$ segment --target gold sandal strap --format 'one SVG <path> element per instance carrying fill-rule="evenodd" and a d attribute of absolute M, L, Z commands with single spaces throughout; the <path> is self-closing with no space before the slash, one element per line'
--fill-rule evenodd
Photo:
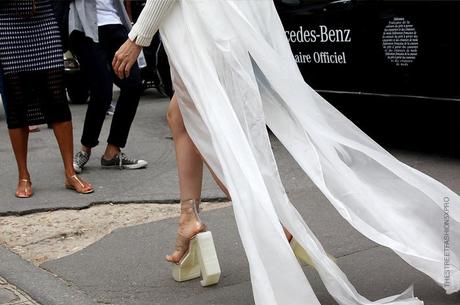
<path fill-rule="evenodd" d="M 72 175 L 74 176 L 68 177 L 75 180 L 79 183 L 82 188 L 85 188 L 85 186 L 78 176 L 76 175 Z"/>
<path fill-rule="evenodd" d="M 27 184 L 33 185 L 31 184 L 33 183 L 29 180 L 31 179 L 19 179 L 19 182 L 23 182 L 26 183 L 26 184 L 24 188 L 24 193 L 27 195 L 29 192 L 29 188 Z"/>

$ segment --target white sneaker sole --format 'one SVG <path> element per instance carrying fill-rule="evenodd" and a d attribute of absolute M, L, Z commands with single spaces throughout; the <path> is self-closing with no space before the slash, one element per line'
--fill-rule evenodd
<path fill-rule="evenodd" d="M 124 168 L 129 169 L 137 169 L 146 168 L 148 166 L 148 162 L 147 162 L 143 160 L 138 160 L 138 163 L 137 163 L 133 165 L 125 165 Z"/>
<path fill-rule="evenodd" d="M 122 169 L 130 169 L 130 170 L 146 168 L 148 166 L 148 162 L 147 162 L 143 160 L 139 160 L 138 163 L 130 165 L 123 165 L 121 168 Z M 102 165 L 101 163 L 101 167 L 106 169 L 117 168 L 115 169 L 120 169 L 120 167 L 119 165 Z"/>
<path fill-rule="evenodd" d="M 81 173 L 83 169 L 79 167 L 74 164 L 73 163 L 73 167 L 76 174 L 81 174 Z"/>

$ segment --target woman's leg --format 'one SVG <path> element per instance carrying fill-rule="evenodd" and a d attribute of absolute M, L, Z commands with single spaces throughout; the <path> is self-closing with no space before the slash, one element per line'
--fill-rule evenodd
<path fill-rule="evenodd" d="M 171 101 L 168 109 L 167 118 L 168 124 L 171 130 L 175 146 L 177 166 L 178 170 L 180 190 L 180 195 L 181 201 L 184 201 L 192 199 L 200 199 L 201 195 L 203 170 L 203 162 L 201 156 L 187 133 L 177 101 L 177 98 L 174 96 Z"/>
<path fill-rule="evenodd" d="M 178 263 L 188 249 L 188 244 L 182 244 L 187 241 L 187 237 L 191 237 L 198 233 L 202 225 L 199 219 L 195 214 L 191 212 L 190 200 L 195 200 L 198 205 L 201 197 L 203 170 L 203 163 L 205 163 L 210 171 L 216 183 L 231 201 L 231 197 L 226 187 L 218 178 L 209 166 L 205 162 L 186 130 L 177 100 L 175 95 L 171 101 L 168 109 L 167 120 L 173 136 L 175 146 L 180 188 L 181 208 L 181 214 L 179 227 L 177 247 L 174 253 L 166 258 L 170 262 Z M 288 230 L 284 228 L 284 231 L 288 240 L 292 241 L 292 236 Z"/>
<path fill-rule="evenodd" d="M 19 180 L 16 193 L 16 196 L 21 197 L 29 197 L 32 195 L 32 191 L 30 179 L 30 176 L 27 165 L 27 160 L 28 142 L 29 130 L 27 126 L 23 128 L 19 128 L 9 129 L 9 134 L 13 150 L 17 163 Z"/>
<path fill-rule="evenodd" d="M 181 208 L 181 212 L 176 249 L 173 254 L 166 257 L 167 260 L 174 263 L 178 263 L 187 251 L 190 238 L 202 231 L 205 230 L 205 226 L 201 223 L 196 211 L 198 210 L 201 196 L 204 163 L 201 155 L 194 144 L 186 130 L 178 104 L 176 96 L 174 96 L 170 103 L 167 116 L 168 123 L 174 139 L 180 187 Z M 228 197 L 228 192 L 223 184 L 209 168 L 216 182 Z"/>
<path fill-rule="evenodd" d="M 73 188 L 78 192 L 86 193 L 92 190 L 92 186 L 88 183 L 75 176 L 75 171 L 73 167 L 73 130 L 71 120 L 66 122 L 54 123 L 51 125 L 53 129 L 55 136 L 59 146 L 64 165 L 66 180 L 66 184 Z"/>
<path fill-rule="evenodd" d="M 211 168 L 204 160 L 200 153 L 194 144 L 186 130 L 180 110 L 177 102 L 177 98 L 174 96 L 171 101 L 169 106 L 167 115 L 168 123 L 173 134 L 173 138 L 175 143 L 177 164 L 179 176 L 181 199 L 181 201 L 192 199 L 199 199 L 201 196 L 203 169 L 203 163 L 207 166 L 215 182 L 231 201 L 230 196 L 228 191 L 224 184 L 220 181 Z"/>
<path fill-rule="evenodd" d="M 215 182 L 231 201 L 231 197 L 227 189 L 203 158 L 194 144 L 186 130 L 177 100 L 176 95 L 172 99 L 168 109 L 168 123 L 172 132 L 176 148 L 176 155 L 180 186 L 181 201 L 185 201 L 191 199 L 199 199 L 201 194 L 202 179 L 203 171 L 203 160 L 210 171 Z M 185 216 L 181 218 L 181 226 L 195 219 L 188 219 Z M 288 230 L 284 228 L 284 231 L 288 240 L 292 241 L 292 235 Z"/>
<path fill-rule="evenodd" d="M 207 162 L 202 158 L 204 162 L 211 174 L 215 182 L 226 196 L 228 200 L 232 201 L 231 200 L 231 197 L 229 192 L 225 185 L 223 183 L 217 176 Z"/>
<path fill-rule="evenodd" d="M 168 124 L 171 130 L 175 146 L 177 166 L 179 178 L 181 205 L 181 212 L 176 249 L 173 254 L 166 257 L 167 260 L 177 264 L 188 250 L 190 238 L 197 234 L 204 228 L 197 214 L 198 206 L 191 206 L 199 204 L 201 196 L 203 169 L 203 161 L 195 146 L 189 136 L 185 128 L 177 102 L 177 98 L 174 96 L 171 101 L 168 109 L 167 118 Z"/>

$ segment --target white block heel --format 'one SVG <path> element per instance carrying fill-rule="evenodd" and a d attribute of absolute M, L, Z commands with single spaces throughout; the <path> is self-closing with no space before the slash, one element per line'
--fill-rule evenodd
<path fill-rule="evenodd" d="M 176 250 L 174 254 L 166 257 L 168 261 L 175 264 L 172 270 L 173 279 L 180 282 L 191 280 L 202 276 L 201 284 L 203 287 L 213 285 L 219 282 L 221 271 L 213 239 L 211 232 L 207 231 L 206 225 L 202 223 L 198 214 L 200 200 L 192 199 L 191 200 L 181 201 L 181 215 L 195 222 L 193 229 L 190 235 L 179 229 L 179 231 L 176 242 Z M 173 256 L 178 253 L 183 256 L 177 264 Z"/>
<path fill-rule="evenodd" d="M 211 232 L 204 232 L 196 235 L 190 242 L 189 251 L 181 261 L 180 263 L 174 266 L 172 271 L 174 280 L 181 282 L 188 281 L 202 276 L 201 285 L 204 287 L 214 285 L 219 282 L 221 271 Z"/>
<path fill-rule="evenodd" d="M 175 281 L 180 282 L 188 281 L 197 278 L 201 276 L 201 271 L 197 253 L 196 238 L 193 238 L 190 243 L 190 249 L 186 255 L 179 264 L 173 266 L 172 274 Z"/>
<path fill-rule="evenodd" d="M 204 287 L 214 285 L 218 283 L 220 279 L 221 271 L 215 247 L 213 240 L 212 233 L 208 231 L 198 234 L 196 238 L 197 240 L 197 248 L 199 263 L 201 271 L 202 277 L 201 285 Z"/>

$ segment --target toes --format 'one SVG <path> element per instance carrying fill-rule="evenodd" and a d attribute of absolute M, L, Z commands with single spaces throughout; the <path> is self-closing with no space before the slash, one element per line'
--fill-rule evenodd
<path fill-rule="evenodd" d="M 25 184 L 19 184 L 16 191 L 15 195 L 20 198 L 27 198 L 32 196 L 32 190 L 30 182 Z"/>
<path fill-rule="evenodd" d="M 93 190 L 93 188 L 91 184 L 86 184 L 85 187 L 85 191 L 89 191 Z"/>
<path fill-rule="evenodd" d="M 174 259 L 174 257 L 170 255 L 166 255 L 165 259 L 167 259 L 165 260 L 171 263 L 177 264 L 178 262 L 178 261 Z"/>
<path fill-rule="evenodd" d="M 26 192 L 24 191 L 20 192 L 22 191 L 18 191 L 17 193 L 16 191 L 16 196 L 20 198 L 27 198 L 31 196 L 31 193 Z"/>
<path fill-rule="evenodd" d="M 166 255 L 166 257 L 165 257 L 167 261 L 173 263 L 178 264 L 176 263 L 180 262 L 180 260 L 179 255 L 178 257 L 177 253 L 175 253 L 171 255 Z"/>
<path fill-rule="evenodd" d="M 83 187 L 82 186 L 83 190 L 87 191 L 92 190 L 93 187 L 91 186 L 93 185 L 85 181 L 82 181 Z"/>

